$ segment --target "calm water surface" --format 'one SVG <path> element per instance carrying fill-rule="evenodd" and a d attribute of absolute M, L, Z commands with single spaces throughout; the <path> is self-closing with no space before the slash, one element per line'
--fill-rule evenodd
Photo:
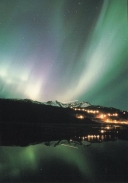
<path fill-rule="evenodd" d="M 108 135 L 109 139 L 104 135 L 97 136 L 89 135 L 88 138 L 82 137 L 83 139 L 82 141 L 85 146 L 81 145 L 82 144 L 73 143 L 72 138 L 66 145 L 65 141 L 54 147 L 55 141 L 51 142 L 45 146 L 44 142 L 34 145 L 28 145 L 24 147 L 16 146 L 10 146 L 3 144 L 6 143 L 2 139 L 2 133 L 1 137 L 0 156 L 0 182 L 62 182 L 66 181 L 73 182 L 87 182 L 85 181 L 93 182 L 97 181 L 106 182 L 110 181 L 113 182 L 128 182 L 128 141 L 124 139 L 118 138 L 118 136 L 111 138 L 110 134 Z M 105 142 L 105 138 L 107 139 Z M 83 130 L 82 133 L 83 136 Z"/>

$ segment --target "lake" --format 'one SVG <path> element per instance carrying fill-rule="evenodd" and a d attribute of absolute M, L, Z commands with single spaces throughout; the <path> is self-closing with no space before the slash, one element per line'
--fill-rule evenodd
<path fill-rule="evenodd" d="M 127 126 L 109 125 L 100 125 L 70 126 L 69 128 L 66 126 L 60 126 L 56 125 L 56 127 L 51 126 L 44 126 L 39 124 L 35 125 L 13 124 L 1 124 L 0 129 L 0 175 L 0 182 L 69 182 L 94 182 L 98 181 L 105 182 L 128 182 L 128 131 Z"/>

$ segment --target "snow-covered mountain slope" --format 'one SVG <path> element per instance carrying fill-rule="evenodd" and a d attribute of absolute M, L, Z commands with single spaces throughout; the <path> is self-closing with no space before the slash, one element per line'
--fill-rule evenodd
<path fill-rule="evenodd" d="M 50 101 L 44 102 L 34 101 L 30 99 L 2 99 L 1 97 L 1 100 L 15 101 L 19 102 L 32 103 L 41 104 L 46 105 L 60 107 L 65 108 L 74 107 L 72 108 L 77 107 L 82 108 L 86 107 L 91 106 L 91 104 L 87 102 L 82 101 L 82 102 L 75 101 L 73 102 L 63 103 L 56 100 L 57 101 Z"/>
<path fill-rule="evenodd" d="M 91 106 L 91 104 L 87 102 L 82 101 L 84 102 L 76 102 L 66 103 L 62 103 L 56 100 L 57 101 L 51 101 L 45 102 L 42 104 L 48 105 L 60 107 L 66 108 L 71 107 L 78 107 L 82 108 L 86 107 Z"/>

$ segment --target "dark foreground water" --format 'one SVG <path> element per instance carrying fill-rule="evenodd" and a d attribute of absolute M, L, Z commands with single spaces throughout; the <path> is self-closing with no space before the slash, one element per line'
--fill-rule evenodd
<path fill-rule="evenodd" d="M 0 183 L 5 182 L 62 182 L 100 182 L 128 182 L 128 149 L 127 128 L 107 126 L 94 126 L 90 128 L 84 126 L 81 130 L 75 127 L 75 135 L 73 134 L 74 130 L 70 128 L 71 131 L 65 131 L 65 141 L 61 136 L 64 131 L 60 132 L 52 133 L 51 129 L 43 136 L 44 132 L 43 127 L 40 126 L 39 134 L 37 128 L 35 131 L 35 126 L 30 128 L 28 131 L 28 126 L 24 132 L 19 126 L 19 130 L 22 134 L 19 133 L 19 135 L 6 126 L 6 131 L 5 126 L 1 126 L 1 133 L 0 140 L 1 144 L 0 149 Z M 48 135 L 52 137 L 54 141 L 49 141 Z M 32 135 L 33 132 L 34 139 L 27 137 Z M 23 145 L 26 138 L 27 143 L 26 146 Z M 60 136 L 60 141 L 54 140 Z M 45 142 L 40 138 L 44 138 L 47 137 L 48 141 L 45 138 Z M 35 145 L 29 145 L 35 142 Z M 18 131 L 17 127 L 13 128 Z M 69 132 L 71 133 L 71 138 L 70 138 Z M 15 139 L 17 134 L 17 140 Z M 41 132 L 42 131 L 42 136 L 41 137 Z M 58 133 L 58 135 L 54 134 Z"/>

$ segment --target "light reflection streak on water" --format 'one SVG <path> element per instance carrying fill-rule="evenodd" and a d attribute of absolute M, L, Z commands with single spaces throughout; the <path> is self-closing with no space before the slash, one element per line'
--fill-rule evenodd
<path fill-rule="evenodd" d="M 78 149 L 78 147 L 75 147 L 70 145 L 64 144 L 62 144 L 60 145 L 64 146 L 72 148 Z"/>

